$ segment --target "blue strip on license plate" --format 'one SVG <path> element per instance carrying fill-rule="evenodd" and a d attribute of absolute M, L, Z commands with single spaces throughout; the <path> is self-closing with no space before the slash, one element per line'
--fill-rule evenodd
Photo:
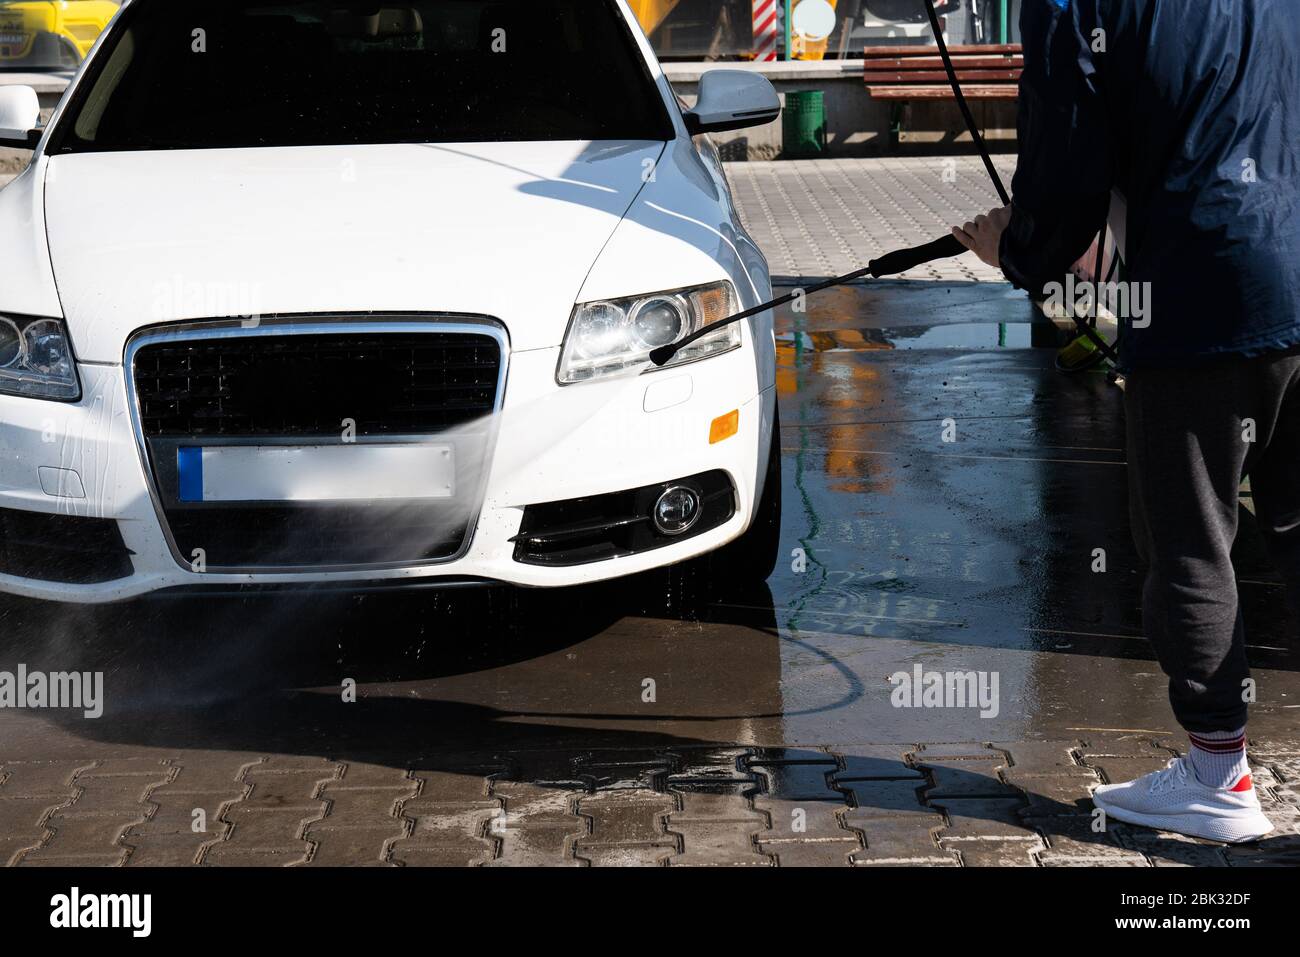
<path fill-rule="evenodd" d="M 182 447 L 177 450 L 177 466 L 179 478 L 179 499 L 183 502 L 203 502 L 203 468 L 202 449 L 194 447 Z"/>

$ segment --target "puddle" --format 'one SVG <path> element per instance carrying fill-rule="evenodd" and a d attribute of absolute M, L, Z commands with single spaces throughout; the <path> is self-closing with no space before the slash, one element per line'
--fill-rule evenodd
<path fill-rule="evenodd" d="M 1063 344 L 1060 332 L 1050 323 L 1005 323 L 956 323 L 898 328 L 785 332 L 776 336 L 779 343 L 795 346 L 798 350 L 821 353 L 874 351 L 921 350 L 974 350 L 1058 348 Z"/>

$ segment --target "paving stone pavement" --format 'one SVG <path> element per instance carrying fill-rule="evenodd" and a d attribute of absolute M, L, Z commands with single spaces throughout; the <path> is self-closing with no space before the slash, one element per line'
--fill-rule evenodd
<path fill-rule="evenodd" d="M 669 751 L 533 752 L 485 764 L 473 755 L 425 757 L 419 767 L 341 762 L 322 757 L 207 753 L 172 757 L 0 763 L 0 860 L 19 866 L 281 865 L 348 866 L 1038 866 L 1296 866 L 1300 858 L 1300 748 L 1261 742 L 1251 748 L 1258 793 L 1278 832 L 1258 844 L 1231 848 L 1096 819 L 1088 794 L 1095 785 L 1161 766 L 1174 754 L 1169 741 L 1136 734 L 1081 739 L 782 748 L 706 747 Z"/>
<path fill-rule="evenodd" d="M 951 227 L 1000 204 L 979 157 L 939 157 L 844 159 L 730 163 L 726 168 L 743 223 L 767 256 L 774 278 L 832 277 L 853 271 L 884 252 L 927 242 L 945 235 Z M 1005 282 L 1002 274 L 969 253 L 900 274 L 902 279 Z M 997 156 L 994 163 L 1008 188 L 1015 165 L 1015 156 Z"/>

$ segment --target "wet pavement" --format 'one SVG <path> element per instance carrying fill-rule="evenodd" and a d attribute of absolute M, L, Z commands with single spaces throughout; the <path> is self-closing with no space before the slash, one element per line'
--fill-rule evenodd
<path fill-rule="evenodd" d="M 808 314 L 783 313 L 778 326 L 784 482 L 783 561 L 766 588 L 743 594 L 691 598 L 659 575 L 561 593 L 496 590 L 234 599 L 153 599 L 100 610 L 0 601 L 0 669 L 105 671 L 107 706 L 98 720 L 70 712 L 0 711 L 0 859 L 15 864 L 843 864 L 1008 865 L 1300 863 L 1300 660 L 1275 579 L 1246 519 L 1239 551 L 1240 584 L 1259 695 L 1250 726 L 1257 786 L 1280 832 L 1258 845 L 1227 850 L 1115 824 L 1093 832 L 1089 787 L 1159 768 L 1182 745 L 1139 622 L 1139 574 L 1127 527 L 1120 394 L 1101 374 L 1066 379 L 1052 369 L 1056 331 L 1007 285 L 926 281 L 853 286 L 810 299 Z M 998 678 L 997 707 L 894 707 L 890 675 L 976 671 Z"/>

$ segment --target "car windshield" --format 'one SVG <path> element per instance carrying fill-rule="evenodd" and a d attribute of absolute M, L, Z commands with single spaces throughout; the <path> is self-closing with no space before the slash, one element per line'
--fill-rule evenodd
<path fill-rule="evenodd" d="M 673 134 L 663 102 L 627 24 L 613 0 L 433 0 L 394 7 L 356 1 L 260 3 L 245 0 L 138 0 L 127 7 L 89 69 L 55 135 L 55 152 L 426 142 L 669 139 Z"/>

